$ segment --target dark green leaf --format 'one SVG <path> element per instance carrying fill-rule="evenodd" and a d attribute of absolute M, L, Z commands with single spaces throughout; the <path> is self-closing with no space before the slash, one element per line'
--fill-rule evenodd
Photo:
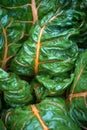
<path fill-rule="evenodd" d="M 46 75 L 37 75 L 35 79 L 37 80 L 32 81 L 31 86 L 33 87 L 37 100 L 40 101 L 46 97 L 49 96 L 59 96 L 63 94 L 66 89 L 67 88 L 69 87 L 73 80 L 74 75 L 72 74 L 71 73 L 70 78 L 68 74 L 64 74 L 53 77 L 45 74 Z"/>
<path fill-rule="evenodd" d="M 86 129 L 87 127 L 87 51 L 86 51 L 81 54 L 80 55 L 78 59 L 77 59 L 75 72 L 75 76 L 73 84 L 70 90 L 70 94 L 69 98 L 70 102 L 70 114 L 73 119 L 82 127 Z"/>
<path fill-rule="evenodd" d="M 16 130 L 20 129 L 19 130 L 23 129 L 26 130 L 49 130 L 47 129 L 52 130 L 80 130 L 80 128 L 72 121 L 67 113 L 66 106 L 64 100 L 60 98 L 59 99 L 53 98 L 50 98 L 43 100 L 41 103 L 28 106 L 26 106 L 23 108 L 17 108 L 13 110 L 8 110 L 5 116 L 5 118 L 7 129 L 12 130 L 12 129 Z"/>
<path fill-rule="evenodd" d="M 4 124 L 0 118 L 0 130 L 6 130 L 6 128 Z"/>
<path fill-rule="evenodd" d="M 61 73 L 66 72 L 72 69 L 78 53 L 78 48 L 76 44 L 70 40 L 70 36 L 79 33 L 78 28 L 73 28 L 74 26 L 76 23 L 74 25 L 73 18 L 70 18 L 70 22 L 69 20 L 66 20 L 63 24 L 63 13 L 65 17 L 65 13 L 67 14 L 67 18 L 68 18 L 70 14 L 62 11 L 59 11 L 59 12 L 57 15 L 52 13 L 50 13 L 46 16 L 40 21 L 35 24 L 31 29 L 30 34 L 30 38 L 24 44 L 22 48 L 14 59 L 11 65 L 11 70 L 18 74 L 27 75 L 31 75 L 29 76 L 36 74 L 45 73 L 45 72 L 49 74 L 54 75 Z M 69 22 L 71 27 L 72 25 L 72 28 L 70 27 L 69 26 Z M 74 16 L 72 15 L 71 15 L 72 17 Z M 64 24 L 64 28 L 63 26 Z M 78 13 L 77 14 L 78 16 Z"/>
<path fill-rule="evenodd" d="M 21 106 L 22 106 L 29 103 L 29 102 L 31 103 L 33 98 L 32 95 L 32 90 L 28 82 L 25 81 L 20 79 L 18 76 L 12 73 L 8 73 L 1 69 L 0 70 L 0 91 L 1 89 L 4 93 L 4 99 L 8 105 L 9 103 L 9 105 L 14 107 Z"/>
<path fill-rule="evenodd" d="M 17 51 L 16 47 L 20 45 L 17 44 L 15 48 L 14 45 L 14 44 L 19 41 L 21 40 L 24 35 L 24 32 L 25 28 L 23 24 L 19 23 L 15 23 L 14 19 L 10 17 L 8 16 L 10 15 L 8 15 L 6 10 L 2 8 L 0 8 L 0 66 L 4 69 L 6 69 L 6 62 L 17 53 Z M 12 52 L 12 50 L 15 51 L 11 54 L 10 52 Z M 8 54 L 9 52 L 10 54 L 10 55 Z"/>

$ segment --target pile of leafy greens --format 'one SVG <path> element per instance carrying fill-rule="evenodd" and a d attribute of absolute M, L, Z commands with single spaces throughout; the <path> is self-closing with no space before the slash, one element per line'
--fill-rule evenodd
<path fill-rule="evenodd" d="M 87 128 L 87 57 L 86 59 L 87 53 L 87 0 L 24 0 L 0 0 L 0 130 L 50 130 L 63 130 L 75 130 L 75 129 L 79 130 L 82 128 L 86 130 Z"/>

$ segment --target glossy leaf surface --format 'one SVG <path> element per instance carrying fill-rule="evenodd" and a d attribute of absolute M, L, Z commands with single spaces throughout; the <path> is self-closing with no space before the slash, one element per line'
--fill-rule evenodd
<path fill-rule="evenodd" d="M 72 69 L 78 53 L 78 48 L 76 44 L 70 40 L 70 36 L 79 33 L 79 30 L 73 27 L 78 25 L 77 20 L 73 21 L 73 19 L 74 15 L 78 15 L 76 16 L 78 17 L 83 14 L 79 14 L 75 11 L 71 10 L 66 11 L 62 11 L 58 10 L 60 11 L 55 13 L 57 14 L 50 13 L 46 16 L 40 21 L 37 22 L 31 29 L 30 34 L 30 38 L 26 41 L 16 57 L 14 59 L 11 65 L 11 71 L 12 69 L 15 73 L 23 75 L 29 75 L 29 76 L 42 73 L 47 73 L 51 75 L 55 75 L 61 73 L 66 72 Z"/>
<path fill-rule="evenodd" d="M 23 38 L 24 34 L 25 26 L 23 24 L 19 23 L 15 23 L 14 18 L 10 17 L 7 13 L 6 9 L 0 8 L 0 64 L 1 68 L 5 69 L 7 68 L 7 64 L 6 66 L 8 60 L 10 59 L 16 54 L 19 49 L 21 45 L 17 43 L 19 40 Z"/>
<path fill-rule="evenodd" d="M 49 96 L 53 96 L 51 97 L 55 96 L 59 96 L 62 95 L 67 88 L 70 87 L 71 84 L 73 80 L 74 75 L 72 73 L 70 76 L 67 74 L 62 75 L 64 74 L 60 75 L 62 76 L 57 75 L 59 76 L 54 77 L 47 75 L 37 75 L 35 79 L 35 81 L 34 79 L 31 83 L 31 87 L 33 87 L 37 100 L 40 101 L 46 97 Z"/>
<path fill-rule="evenodd" d="M 42 102 L 38 104 L 34 104 L 29 106 L 27 106 L 23 108 L 17 108 L 13 110 L 9 110 L 4 117 L 5 117 L 5 121 L 6 123 L 7 129 L 12 130 L 12 129 L 16 130 L 20 129 L 29 130 L 59 130 L 65 129 L 63 130 L 72 130 L 77 129 L 75 130 L 80 130 L 80 129 L 71 119 L 67 113 L 67 111 L 65 103 L 63 99 L 59 98 L 60 99 L 53 98 L 49 98 L 42 101 Z"/>
<path fill-rule="evenodd" d="M 33 98 L 32 95 L 32 91 L 30 85 L 29 86 L 28 82 L 25 81 L 20 79 L 18 76 L 13 73 L 8 73 L 1 69 L 0 70 L 0 91 L 1 89 L 4 93 L 4 98 L 7 104 L 8 104 L 13 107 L 22 106 L 29 103 L 29 102 L 31 103 Z"/>
<path fill-rule="evenodd" d="M 70 114 L 73 119 L 82 127 L 86 129 L 87 127 L 87 51 L 86 51 L 82 53 L 77 60 L 76 64 L 75 75 L 74 81 L 70 91 L 70 97 L 69 95 L 70 103 Z"/>

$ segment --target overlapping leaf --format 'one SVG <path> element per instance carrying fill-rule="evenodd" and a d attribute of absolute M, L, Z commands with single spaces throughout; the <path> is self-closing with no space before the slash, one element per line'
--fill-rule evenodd
<path fill-rule="evenodd" d="M 48 129 L 56 130 L 54 129 L 59 130 L 63 129 L 66 130 L 72 130 L 77 129 L 75 130 L 80 130 L 80 128 L 72 121 L 67 113 L 67 111 L 65 103 L 63 99 L 59 98 L 60 99 L 52 98 L 53 99 L 48 98 L 48 99 L 43 100 L 41 103 L 28 106 L 26 106 L 23 108 L 17 108 L 13 110 L 8 110 L 6 114 L 3 116 L 5 120 L 5 123 L 7 127 L 7 129 L 12 130 L 12 129 L 16 130 L 21 129 L 28 130 L 26 129 L 31 130 L 50 130 Z"/>
<path fill-rule="evenodd" d="M 87 57 L 87 52 L 82 53 L 76 63 L 76 66 L 74 82 L 71 88 L 69 97 L 70 103 L 70 115 L 75 121 L 75 123 L 71 120 L 67 113 L 66 107 L 64 102 L 61 98 L 57 99 L 53 98 L 53 96 L 62 96 L 63 92 L 69 87 L 72 82 L 74 74 L 72 74 L 75 67 L 75 62 L 77 58 L 78 54 L 78 46 L 79 48 L 79 53 L 83 51 L 87 46 L 87 1 L 85 0 L 22 0 L 0 0 L 0 69 L 0 85 L 1 99 L 2 103 L 0 106 L 1 111 L 5 108 L 12 107 L 14 108 L 9 110 L 8 111 L 4 118 L 5 128 L 1 119 L 0 122 L 0 130 L 18 130 L 22 129 L 27 130 L 43 130 L 41 129 L 47 130 L 49 129 L 58 130 L 62 129 L 67 130 L 80 130 L 76 124 L 76 122 L 85 129 L 87 129 L 87 86 L 87 62 L 86 55 Z M 47 97 L 47 96 L 51 96 L 51 97 L 42 101 L 41 103 L 27 106 L 25 105 L 35 103 Z M 35 80 L 32 80 L 32 77 L 27 77 L 33 75 Z M 27 82 L 30 82 L 30 78 L 32 81 L 31 85 Z M 24 108 L 19 108 L 18 106 L 22 106 Z M 67 75 L 66 73 L 70 74 L 72 75 Z M 34 93 L 32 92 L 34 88 Z M 17 107 L 16 110 L 14 107 Z M 16 75 L 20 75 L 20 77 Z M 13 71 L 14 73 L 10 72 Z"/>
<path fill-rule="evenodd" d="M 13 18 L 9 17 L 9 15 L 8 15 L 6 10 L 2 8 L 0 8 L 0 66 L 4 69 L 8 68 L 7 67 L 6 64 L 8 60 L 14 56 L 20 47 L 21 45 L 19 44 L 15 44 L 23 37 L 25 28 L 23 24 L 19 23 L 15 23 Z"/>
<path fill-rule="evenodd" d="M 22 43 L 29 37 L 29 32 L 32 25 L 36 23 L 36 21 L 40 20 L 46 15 L 50 12 L 55 13 L 56 10 L 61 7 L 62 8 L 67 8 L 68 5 L 70 5 L 70 2 L 63 2 L 56 0 L 44 0 L 46 1 L 40 0 L 32 0 L 14 1 L 16 0 L 12 1 L 2 0 L 0 2 L 0 37 L 0 65 L 2 68 L 7 70 L 7 69 L 9 65 L 6 66 L 6 65 L 10 58 L 11 58 L 16 54 L 19 49 L 21 45 L 20 46 L 19 41 L 22 37 L 23 38 Z M 18 42 L 18 44 L 15 43 Z M 20 42 L 21 44 L 21 41 Z"/>
<path fill-rule="evenodd" d="M 30 86 L 26 81 L 22 80 L 16 75 L 12 73 L 8 73 L 1 69 L 0 70 L 0 91 L 1 89 L 4 93 L 4 99 L 8 105 L 9 105 L 13 107 L 22 106 L 26 104 L 31 103 L 33 99 L 32 94 L 32 90 Z"/>
<path fill-rule="evenodd" d="M 64 11 L 66 10 L 60 10 L 60 9 L 54 14 L 55 13 L 50 13 L 45 16 L 42 20 L 37 22 L 31 29 L 30 33 L 30 37 L 24 44 L 22 48 L 14 59 L 11 66 L 12 69 L 15 73 L 25 75 L 30 75 L 30 76 L 35 74 L 46 73 L 53 75 L 57 75 L 55 74 L 66 72 L 72 69 L 74 64 L 74 62 L 78 53 L 78 49 L 76 44 L 70 40 L 70 36 L 79 33 L 79 27 L 81 23 L 77 23 L 79 19 L 83 19 L 84 15 L 85 14 L 71 9 Z"/>
<path fill-rule="evenodd" d="M 36 24 L 35 23 L 39 18 L 39 20 L 46 14 L 52 11 L 53 12 L 55 12 L 60 4 L 60 0 L 58 3 L 58 0 L 43 0 L 45 1 L 41 0 L 25 0 L 17 1 L 19 0 L 9 1 L 9 2 L 6 0 L 5 1 L 1 0 L 0 3 L 0 5 L 1 7 L 6 9 L 9 16 L 14 18 L 15 20 L 15 22 L 24 24 L 26 27 L 26 29 L 25 34 L 29 35 L 29 31 L 32 24 Z"/>
<path fill-rule="evenodd" d="M 80 33 L 72 38 L 74 39 L 72 40 L 76 41 L 77 45 L 78 43 L 79 48 L 85 48 L 83 49 L 87 48 L 87 41 L 86 43 L 87 39 L 87 0 L 81 0 L 79 3 L 79 0 L 73 0 L 72 3 L 72 8 L 73 8 L 82 12 L 84 12 L 85 16 L 83 21 L 80 27 Z M 81 22 L 80 19 L 79 22 Z"/>
<path fill-rule="evenodd" d="M 75 75 L 74 81 L 70 91 L 70 97 L 69 95 L 70 103 L 70 114 L 73 119 L 82 127 L 85 129 L 87 129 L 87 51 L 86 51 L 82 53 L 77 60 L 76 64 Z"/>
<path fill-rule="evenodd" d="M 31 86 L 34 90 L 37 100 L 40 101 L 46 97 L 49 96 L 59 96 L 63 94 L 65 90 L 69 87 L 73 80 L 74 75 L 72 73 L 70 76 L 67 74 L 63 74 L 61 75 L 59 77 L 59 75 L 55 77 L 53 77 L 49 75 L 37 75 L 35 79 L 35 80 L 32 81 Z"/>

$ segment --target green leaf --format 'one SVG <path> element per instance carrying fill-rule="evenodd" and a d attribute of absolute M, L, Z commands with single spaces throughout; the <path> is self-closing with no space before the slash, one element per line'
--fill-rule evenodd
<path fill-rule="evenodd" d="M 70 102 L 70 115 L 81 127 L 86 128 L 87 128 L 87 51 L 84 52 L 80 54 L 78 59 L 77 59 L 75 72 L 75 76 L 73 84 L 70 90 L 70 94 L 69 98 Z"/>
<path fill-rule="evenodd" d="M 5 117 L 6 125 L 7 129 L 12 129 L 16 130 L 24 128 L 24 130 L 28 130 L 26 129 L 33 130 L 41 130 L 45 129 L 46 130 L 50 129 L 55 130 L 55 129 L 58 130 L 63 130 L 61 129 L 68 130 L 72 130 L 77 129 L 75 130 L 80 130 L 80 128 L 72 121 L 67 112 L 65 103 L 63 99 L 59 98 L 55 99 L 57 98 L 46 98 L 46 99 L 42 101 L 42 102 L 38 104 L 34 104 L 29 106 L 26 106 L 22 108 L 17 108 L 12 110 L 8 110 L 5 115 Z"/>
<path fill-rule="evenodd" d="M 73 80 L 74 75 L 72 73 L 70 76 L 67 74 L 58 75 L 54 77 L 53 77 L 49 75 L 45 75 L 47 74 L 43 75 L 37 75 L 35 79 L 35 81 L 34 79 L 31 83 L 31 87 L 33 87 L 37 100 L 37 101 L 41 101 L 43 99 L 48 96 L 59 96 L 63 94 L 66 89 L 70 86 Z"/>
<path fill-rule="evenodd" d="M 78 10 L 84 13 L 84 16 L 83 21 L 82 23 L 79 18 L 79 22 L 81 22 L 80 31 L 80 33 L 78 35 L 74 36 L 73 35 L 73 40 L 77 42 L 79 48 L 83 48 L 86 49 L 87 47 L 87 41 L 86 43 L 87 39 L 87 0 L 82 0 L 79 2 L 78 0 L 74 0 L 72 5 L 74 9 L 75 8 L 77 10 Z"/>
<path fill-rule="evenodd" d="M 1 68 L 6 69 L 6 67 L 7 61 L 17 53 L 17 49 L 16 48 L 15 53 L 12 53 L 9 57 L 9 54 L 7 53 L 11 52 L 12 48 L 15 49 L 14 46 L 14 43 L 16 43 L 22 39 L 24 35 L 24 32 L 25 28 L 23 24 L 21 23 L 15 23 L 14 19 L 8 16 L 10 15 L 7 14 L 7 10 L 2 8 L 0 8 L 0 64 Z M 12 47 L 9 46 L 13 45 Z M 19 44 L 15 45 L 18 46 L 18 45 Z M 20 45 L 22 45 L 21 43 Z"/>
<path fill-rule="evenodd" d="M 76 34 L 79 33 L 79 28 L 74 28 L 74 26 L 76 23 L 74 24 L 73 19 L 73 15 L 71 15 L 70 21 L 68 20 L 63 23 L 63 14 L 65 17 L 65 13 L 67 14 L 67 18 L 68 18 L 70 14 L 62 11 L 59 11 L 59 13 L 57 15 L 52 13 L 50 13 L 46 16 L 40 21 L 37 22 L 31 29 L 30 34 L 30 38 L 26 41 L 16 57 L 14 59 L 12 62 L 11 66 L 11 70 L 18 74 L 23 75 L 29 75 L 29 76 L 42 73 L 46 73 L 45 72 L 51 75 L 56 75 L 60 73 L 66 72 L 72 69 L 74 65 L 74 63 L 78 54 L 78 48 L 76 44 L 77 43 L 72 42 L 70 39 L 71 36 Z M 79 14 L 80 13 L 76 13 L 77 17 Z M 69 22 L 70 24 L 71 27 L 69 27 Z M 64 24 L 64 28 L 63 26 Z"/>
<path fill-rule="evenodd" d="M 33 99 L 32 94 L 32 90 L 28 82 L 25 81 L 20 79 L 16 74 L 12 73 L 8 73 L 1 69 L 0 70 L 0 91 L 1 89 L 4 93 L 4 99 L 8 105 L 9 105 L 13 107 L 22 106 L 26 104 L 31 103 Z"/>
<path fill-rule="evenodd" d="M 4 124 L 0 118 L 0 130 L 6 130 L 6 128 Z"/>
<path fill-rule="evenodd" d="M 10 0 L 8 4 L 8 1 L 6 0 L 4 1 L 2 0 L 0 2 L 0 7 L 5 8 L 7 10 L 7 14 L 11 17 L 15 19 L 15 21 L 19 23 L 23 23 L 25 25 L 26 29 L 25 34 L 29 35 L 29 31 L 33 23 L 34 25 L 39 18 L 40 21 L 43 17 L 45 15 L 50 12 L 55 12 L 58 8 L 60 4 L 61 3 L 55 0 L 54 1 L 52 0 L 48 1 L 50 0 L 43 0 L 45 1 L 39 0 L 22 0 L 24 1 L 12 0 L 12 1 Z"/>

